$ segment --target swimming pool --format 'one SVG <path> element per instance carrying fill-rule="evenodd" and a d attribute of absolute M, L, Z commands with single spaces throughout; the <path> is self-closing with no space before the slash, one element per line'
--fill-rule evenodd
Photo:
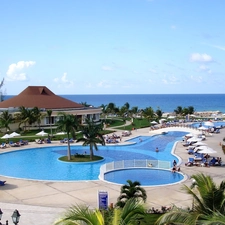
<path fill-rule="evenodd" d="M 224 127 L 225 126 L 225 122 L 223 121 L 214 121 L 213 123 L 215 127 L 219 127 L 223 126 Z M 202 125 L 205 126 L 204 123 L 205 122 L 207 122 L 205 121 L 203 122 L 194 122 L 192 125 L 192 126 L 197 128 Z"/>
<path fill-rule="evenodd" d="M 176 172 L 177 173 L 172 173 L 171 171 L 159 169 L 145 168 L 140 168 L 138 169 L 128 169 L 113 171 L 109 172 L 104 175 L 104 179 L 109 182 L 120 184 L 124 184 L 127 183 L 127 177 L 128 179 L 133 181 L 137 180 L 144 186 L 153 186 L 170 184 L 174 184 L 178 182 L 180 182 L 184 179 L 184 175 L 181 174 Z"/>
<path fill-rule="evenodd" d="M 32 149 L 21 150 L 0 154 L 0 166 L 1 164 L 0 174 L 3 176 L 28 179 L 39 180 L 64 181 L 98 180 L 99 173 L 101 165 L 108 162 L 133 159 L 146 159 L 170 161 L 177 160 L 179 159 L 170 152 L 175 142 L 181 139 L 187 132 L 169 132 L 165 135 L 157 135 L 152 137 L 146 136 L 141 137 L 142 141 L 140 142 L 138 137 L 130 141 L 138 143 L 135 144 L 122 146 L 120 145 L 115 145 L 99 146 L 99 150 L 94 152 L 97 155 L 104 157 L 104 161 L 92 163 L 67 163 L 59 161 L 58 158 L 67 154 L 67 146 L 45 147 L 40 147 Z M 83 155 L 85 151 L 89 153 L 89 147 L 79 146 L 71 146 L 71 153 L 74 154 L 78 153 Z M 154 151 L 158 146 L 159 152 Z"/>

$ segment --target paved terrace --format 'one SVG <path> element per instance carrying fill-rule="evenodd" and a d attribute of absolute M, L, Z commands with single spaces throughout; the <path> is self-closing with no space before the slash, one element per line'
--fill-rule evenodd
<path fill-rule="evenodd" d="M 63 182 L 37 181 L 8 178 L 0 176 L 0 180 L 7 180 L 7 184 L 4 186 L 0 186 L 0 207 L 4 213 L 1 222 L 5 223 L 5 220 L 9 220 L 9 224 L 12 224 L 11 218 L 12 212 L 16 209 L 18 209 L 21 215 L 20 224 L 39 225 L 44 225 L 51 224 L 70 206 L 76 204 L 83 204 L 88 205 L 92 208 L 97 208 L 97 194 L 98 190 L 106 190 L 109 194 L 109 202 L 115 203 L 120 193 L 120 185 L 115 185 L 101 181 Z M 174 151 L 181 159 L 181 172 L 187 175 L 188 179 L 182 183 L 166 186 L 148 187 L 144 187 L 147 192 L 147 206 L 150 207 L 161 208 L 161 206 L 169 206 L 173 204 L 184 207 L 191 206 L 192 199 L 180 189 L 184 185 L 182 184 L 191 185 L 190 175 L 202 172 L 213 177 L 214 181 L 220 183 L 225 177 L 224 173 L 225 167 L 199 167 L 195 166 L 191 167 L 187 167 L 183 164 L 188 161 L 189 155 L 180 141 L 175 146 Z M 126 139 L 144 135 L 153 135 L 161 133 L 163 131 L 177 130 L 190 132 L 199 134 L 200 132 L 194 129 L 177 127 L 172 127 L 149 131 L 149 128 L 141 129 L 132 132 L 131 136 L 122 139 L 122 144 Z M 225 162 L 225 158 L 220 145 L 225 135 L 225 129 L 221 129 L 221 133 L 208 136 L 205 142 L 209 145 L 208 146 L 216 150 L 217 152 L 216 156 L 222 157 L 222 161 Z M 30 144 L 19 148 L 26 148 L 39 147 L 41 146 L 35 143 L 28 143 Z M 0 153 L 15 150 L 18 148 L 12 148 L 0 149 Z M 54 142 L 50 145 L 60 145 L 60 142 Z M 121 135 L 121 131 L 117 131 L 116 134 Z"/>

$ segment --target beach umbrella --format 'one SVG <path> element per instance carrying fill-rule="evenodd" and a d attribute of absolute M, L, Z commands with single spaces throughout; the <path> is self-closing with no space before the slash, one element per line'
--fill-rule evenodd
<path fill-rule="evenodd" d="M 168 119 L 175 119 L 177 117 L 173 116 L 169 116 Z"/>
<path fill-rule="evenodd" d="M 201 138 L 200 138 L 193 137 L 187 140 L 189 142 L 198 142 L 202 140 Z"/>
<path fill-rule="evenodd" d="M 214 123 L 210 121 L 208 121 L 204 123 L 205 126 L 212 127 L 214 126 Z"/>
<path fill-rule="evenodd" d="M 36 134 L 36 135 L 41 136 L 45 136 L 49 134 L 47 133 L 42 130 L 42 131 Z"/>
<path fill-rule="evenodd" d="M 192 145 L 196 146 L 207 146 L 207 144 L 203 142 L 197 142 Z"/>
<path fill-rule="evenodd" d="M 186 137 L 191 137 L 195 136 L 191 133 L 189 133 L 184 136 Z"/>
<path fill-rule="evenodd" d="M 7 134 L 5 134 L 5 135 L 0 138 L 3 139 L 7 139 L 13 137 L 11 135 Z"/>
<path fill-rule="evenodd" d="M 159 124 L 155 121 L 150 122 L 152 125 L 154 125 Z"/>
<path fill-rule="evenodd" d="M 56 135 L 65 135 L 67 133 L 65 132 L 60 132 L 56 133 Z"/>
<path fill-rule="evenodd" d="M 19 136 L 21 135 L 15 132 L 14 132 L 9 135 L 12 137 Z"/>
<path fill-rule="evenodd" d="M 214 150 L 213 149 L 206 146 L 202 146 L 197 148 L 198 149 L 198 153 L 209 154 L 214 154 L 218 152 Z"/>
<path fill-rule="evenodd" d="M 208 130 L 208 128 L 203 126 L 199 127 L 198 126 L 198 130 L 203 130 L 201 131 Z"/>

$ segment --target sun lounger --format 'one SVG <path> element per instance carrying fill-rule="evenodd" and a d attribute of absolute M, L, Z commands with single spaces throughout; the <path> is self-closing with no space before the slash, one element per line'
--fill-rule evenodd
<path fill-rule="evenodd" d="M 43 141 L 41 139 L 37 139 L 34 141 L 38 144 L 43 144 Z"/>
<path fill-rule="evenodd" d="M 7 143 L 3 143 L 0 145 L 0 149 L 1 147 L 2 149 L 7 147 L 6 144 Z"/>
<path fill-rule="evenodd" d="M 6 181 L 1 181 L 0 179 L 0 186 L 4 186 L 5 185 Z"/>
<path fill-rule="evenodd" d="M 10 141 L 9 144 L 11 147 L 20 147 L 21 146 L 19 142 L 16 142 L 16 143 L 12 141 Z"/>
<path fill-rule="evenodd" d="M 189 158 L 187 163 L 184 164 L 187 166 L 192 166 L 196 163 L 195 162 L 194 158 Z"/>

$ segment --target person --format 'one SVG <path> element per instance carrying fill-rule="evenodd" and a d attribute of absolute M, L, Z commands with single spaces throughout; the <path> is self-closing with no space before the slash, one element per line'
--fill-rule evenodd
<path fill-rule="evenodd" d="M 155 151 L 158 152 L 159 152 L 159 150 L 157 146 Z"/>
<path fill-rule="evenodd" d="M 175 173 L 176 171 L 176 166 L 173 166 L 172 171 L 172 173 Z"/>
<path fill-rule="evenodd" d="M 173 166 L 176 167 L 177 163 L 175 159 L 173 162 Z"/>

